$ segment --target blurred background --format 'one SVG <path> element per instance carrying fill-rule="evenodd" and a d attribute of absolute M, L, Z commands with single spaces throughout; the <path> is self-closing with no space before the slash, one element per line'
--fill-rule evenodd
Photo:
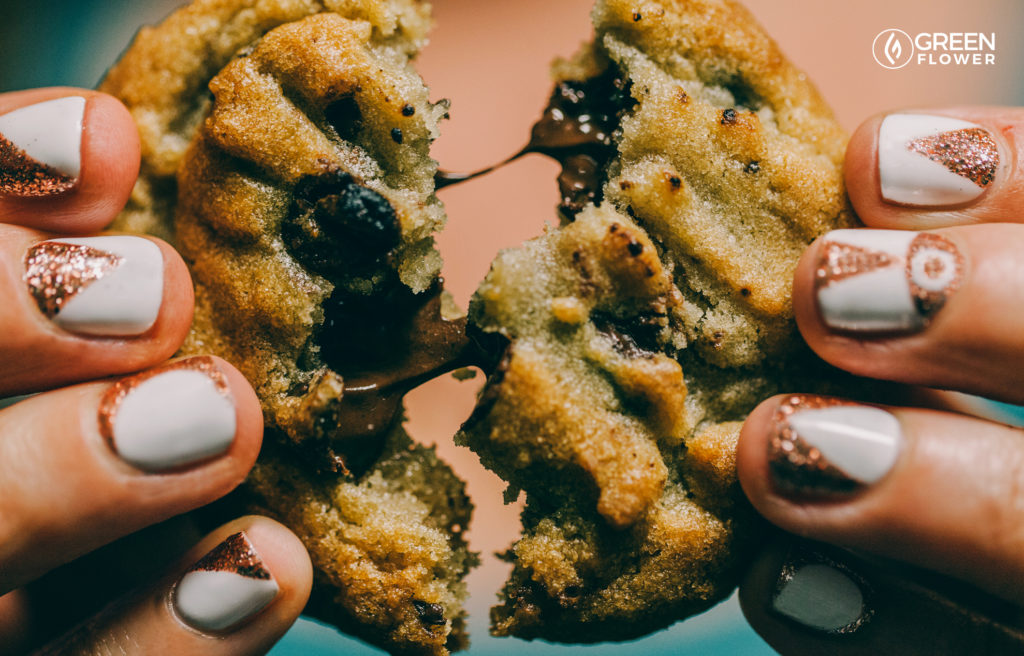
<path fill-rule="evenodd" d="M 746 4 L 787 53 L 815 81 L 848 131 L 872 113 L 894 108 L 973 104 L 1024 105 L 1024 33 L 1024 3 L 1019 0 L 862 0 L 854 4 L 813 0 L 747 0 Z M 519 150 L 549 96 L 548 64 L 555 56 L 568 56 L 590 36 L 590 0 L 433 0 L 437 27 L 417 64 L 435 99 L 450 98 L 454 106 L 433 153 L 445 169 L 459 171 L 483 168 Z M 600 655 L 645 652 L 649 654 L 774 654 L 744 622 L 734 598 L 701 615 L 634 643 L 571 647 L 488 637 L 487 611 L 508 570 L 493 554 L 508 547 L 518 534 L 518 506 L 501 504 L 502 483 L 480 467 L 472 453 L 452 445 L 451 436 L 469 413 L 482 379 L 460 382 L 447 377 L 426 384 L 408 396 L 410 433 L 419 441 L 434 445 L 467 482 L 478 511 L 468 534 L 471 545 L 483 554 L 483 565 L 470 575 L 471 654 Z M 182 3 L 178 0 L 53 0 L 43 3 L 0 0 L 0 91 L 52 85 L 95 86 L 141 25 L 157 22 Z M 555 223 L 557 165 L 539 156 L 528 156 L 479 180 L 442 191 L 450 223 L 437 241 L 444 256 L 446 285 L 463 308 L 498 250 L 539 234 L 545 222 Z M 992 66 L 910 65 L 898 70 L 883 69 L 872 57 L 872 42 L 877 34 L 891 27 L 909 32 L 995 32 L 997 58 Z M 325 627 L 303 619 L 272 652 L 273 656 L 382 653 Z"/>

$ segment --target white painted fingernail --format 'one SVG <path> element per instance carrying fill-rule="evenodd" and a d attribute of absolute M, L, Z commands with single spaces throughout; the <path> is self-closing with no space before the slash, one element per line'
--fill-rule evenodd
<path fill-rule="evenodd" d="M 160 471 L 189 465 L 224 453 L 233 442 L 236 430 L 236 411 L 226 377 L 211 357 L 201 356 L 180 361 L 121 380 L 108 390 L 101 401 L 99 415 L 101 433 L 113 449 L 123 460 L 145 471 Z"/>
<path fill-rule="evenodd" d="M 86 99 L 78 95 L 46 101 L 20 108 L 0 116 L 0 192 L 22 196 L 45 196 L 60 193 L 73 187 L 80 173 L 81 163 L 81 143 Z"/>
<path fill-rule="evenodd" d="M 224 631 L 261 611 L 275 599 L 279 591 L 279 586 L 244 533 L 240 532 L 227 538 L 190 568 L 176 585 L 173 594 L 173 605 L 177 614 L 186 624 L 200 631 Z"/>
<path fill-rule="evenodd" d="M 40 310 L 49 318 L 64 329 L 75 333 L 100 336 L 134 336 L 146 332 L 156 321 L 162 302 L 164 261 L 160 248 L 151 240 L 130 236 L 104 236 L 100 237 L 59 239 L 39 243 L 29 248 L 25 264 L 25 281 Z"/>
<path fill-rule="evenodd" d="M 858 583 L 841 570 L 828 564 L 810 562 L 798 564 L 787 564 L 780 576 L 777 590 L 770 604 L 774 611 L 809 628 L 828 633 L 847 633 L 859 627 L 867 616 L 864 595 Z"/>
<path fill-rule="evenodd" d="M 823 322 L 831 329 L 858 332 L 914 332 L 924 329 L 960 284 L 963 271 L 963 258 L 953 243 L 936 234 L 894 230 L 864 230 L 835 230 L 822 238 L 815 275 L 816 298 Z"/>
<path fill-rule="evenodd" d="M 893 467 L 898 457 L 903 441 L 900 423 L 894 415 L 879 408 L 850 403 L 835 398 L 807 395 L 795 395 L 782 402 L 775 414 L 772 437 L 769 442 L 769 467 L 777 487 L 784 492 L 809 493 L 848 493 L 881 480 Z"/>
<path fill-rule="evenodd" d="M 949 117 L 920 114 L 891 114 L 884 119 L 880 127 L 878 145 L 878 161 L 881 193 L 884 200 L 895 203 L 922 206 L 944 206 L 967 202 L 979 197 L 993 181 L 1000 161 L 999 149 L 990 132 L 973 123 Z"/>

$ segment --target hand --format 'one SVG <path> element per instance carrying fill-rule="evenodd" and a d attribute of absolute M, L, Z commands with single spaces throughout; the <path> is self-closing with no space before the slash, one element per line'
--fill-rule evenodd
<path fill-rule="evenodd" d="M 834 548 L 825 556 L 776 552 L 756 566 L 742 594 L 747 618 L 772 645 L 785 653 L 1020 653 L 1024 647 L 1020 608 L 1024 603 L 1024 430 L 939 410 L 864 404 L 807 395 L 788 395 L 766 401 L 748 417 L 739 443 L 739 475 L 746 494 L 764 517 L 791 534 L 910 564 L 969 584 L 960 586 L 934 576 L 946 590 L 937 596 L 919 586 L 901 583 L 886 560 L 860 559 Z M 1024 404 L 1024 175 L 1018 140 L 1024 125 L 1024 109 L 964 108 L 895 113 L 869 120 L 855 133 L 847 150 L 846 175 L 850 198 L 867 229 L 829 233 L 815 242 L 800 260 L 794 286 L 794 310 L 804 339 L 826 361 L 860 376 L 971 393 Z"/>
<path fill-rule="evenodd" d="M 188 334 L 194 303 L 187 267 L 170 246 L 156 239 L 97 233 L 120 211 L 132 190 L 140 160 L 137 131 L 127 110 L 110 96 L 84 90 L 44 89 L 0 95 L 0 347 L 0 397 L 41 392 L 0 411 L 0 654 L 15 654 L 39 647 L 68 629 L 67 622 L 87 620 L 50 647 L 54 652 L 141 654 L 262 654 L 288 629 L 303 608 L 311 585 L 311 566 L 302 544 L 282 526 L 266 518 L 245 517 L 218 528 L 204 538 L 192 538 L 168 524 L 121 540 L 109 570 L 65 565 L 113 541 L 216 500 L 240 484 L 256 459 L 262 438 L 262 415 L 256 395 L 240 373 L 221 359 L 202 357 L 166 362 Z"/>

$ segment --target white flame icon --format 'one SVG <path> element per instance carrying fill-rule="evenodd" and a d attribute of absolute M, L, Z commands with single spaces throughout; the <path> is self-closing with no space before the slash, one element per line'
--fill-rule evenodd
<path fill-rule="evenodd" d="M 882 31 L 876 36 L 872 45 L 873 55 L 877 63 L 887 69 L 897 69 L 907 65 L 912 60 L 914 52 L 914 42 L 910 35 L 899 29 L 891 28 Z"/>
<path fill-rule="evenodd" d="M 896 36 L 896 32 L 891 32 L 885 44 L 884 51 L 887 58 L 891 65 L 895 65 L 902 52 L 902 48 Z"/>

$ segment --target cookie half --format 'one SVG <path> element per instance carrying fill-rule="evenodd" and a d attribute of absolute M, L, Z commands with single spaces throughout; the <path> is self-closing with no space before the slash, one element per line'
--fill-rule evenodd
<path fill-rule="evenodd" d="M 574 642 L 632 639 L 704 609 L 730 594 L 761 528 L 737 484 L 734 450 L 743 419 L 760 401 L 779 390 L 854 390 L 858 385 L 818 360 L 797 338 L 789 287 L 799 255 L 814 238 L 832 229 L 857 225 L 843 189 L 842 161 L 846 138 L 817 92 L 742 7 L 728 0 L 598 1 L 593 13 L 596 39 L 571 60 L 555 64 L 556 89 L 528 149 L 555 156 L 562 162 L 563 226 L 499 256 L 470 305 L 471 329 L 507 339 L 504 355 L 458 439 L 510 484 L 510 496 L 525 490 L 524 535 L 507 554 L 515 567 L 491 616 L 494 634 Z"/>
<path fill-rule="evenodd" d="M 129 205 L 114 224 L 117 229 L 149 232 L 171 240 L 189 264 L 196 290 L 196 318 L 181 353 L 216 353 L 236 365 L 253 385 L 263 404 L 266 430 L 263 452 L 245 487 L 249 505 L 283 521 L 305 542 L 317 573 L 312 610 L 341 627 L 395 653 L 442 655 L 466 645 L 463 578 L 476 561 L 462 537 L 472 510 L 463 485 L 431 449 L 415 446 L 402 431 L 402 397 L 412 386 L 459 365 L 466 342 L 464 323 L 443 294 L 433 236 L 446 218 L 433 190 L 436 167 L 428 152 L 447 104 L 429 102 L 427 89 L 410 63 L 429 27 L 429 6 L 413 0 L 260 0 L 196 0 L 154 28 L 144 29 L 100 87 L 126 103 L 139 125 L 143 147 L 143 170 Z"/>

